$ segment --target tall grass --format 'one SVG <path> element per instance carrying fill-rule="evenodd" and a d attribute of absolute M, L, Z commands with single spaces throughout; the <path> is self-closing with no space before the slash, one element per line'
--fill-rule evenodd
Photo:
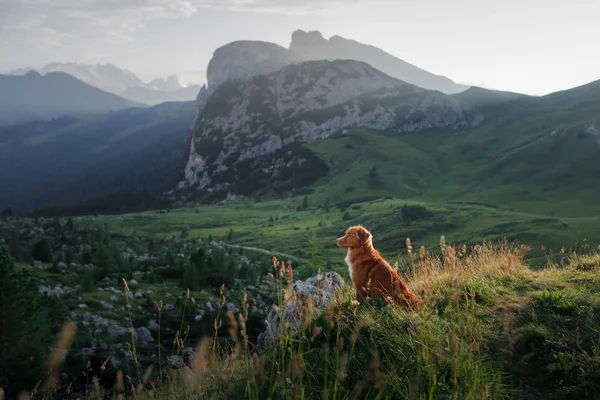
<path fill-rule="evenodd" d="M 257 348 L 250 342 L 246 328 L 249 305 L 245 295 L 238 316 L 222 310 L 226 303 L 224 285 L 220 289 L 220 302 L 213 325 L 213 335 L 200 340 L 195 350 L 195 355 L 184 368 L 172 366 L 164 371 L 161 363 L 159 335 L 159 383 L 149 385 L 146 375 L 135 391 L 130 390 L 129 395 L 137 399 L 212 399 L 216 398 L 275 399 L 439 399 L 497 399 L 510 397 L 503 359 L 488 357 L 489 337 L 501 335 L 489 321 L 482 296 L 489 282 L 524 278 L 536 273 L 522 263 L 528 248 L 504 241 L 496 244 L 486 243 L 468 248 L 449 245 L 442 236 L 439 255 L 430 253 L 422 246 L 415 255 L 411 244 L 407 241 L 408 256 L 395 265 L 423 301 L 423 310 L 418 313 L 407 311 L 398 306 L 388 307 L 383 300 L 371 299 L 362 304 L 356 302 L 353 290 L 348 286 L 335 293 L 333 300 L 325 310 L 316 310 L 312 297 L 302 299 L 291 289 L 295 270 L 274 258 L 271 276 L 277 291 L 277 300 L 273 308 L 279 312 L 278 334 L 262 348 Z M 174 338 L 178 351 L 183 348 L 187 333 L 181 337 L 189 291 L 186 291 L 180 330 Z M 588 269 L 599 266 L 597 256 L 573 259 L 573 265 Z M 89 398 L 108 397 L 121 392 L 122 384 L 113 391 L 89 393 Z M 283 318 L 289 306 L 296 318 L 291 324 Z M 225 321 L 229 340 L 220 340 L 219 333 Z M 161 302 L 158 309 L 160 330 Z M 135 339 L 132 335 L 135 358 Z M 139 366 L 136 361 L 136 369 L 139 377 Z"/>

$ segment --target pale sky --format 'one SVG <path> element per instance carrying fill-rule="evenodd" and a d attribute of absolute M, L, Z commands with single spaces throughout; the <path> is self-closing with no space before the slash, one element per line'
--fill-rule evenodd
<path fill-rule="evenodd" d="M 491 88 L 539 95 L 576 86 L 600 79 L 600 0 L 344 0 L 11 0 L 0 0 L 0 72 L 22 67 L 39 67 L 50 62 L 111 63 L 134 72 L 144 80 L 192 70 L 205 70 L 214 49 L 234 40 L 260 40 L 273 42 L 288 48 L 293 30 L 320 30 L 327 39 L 334 34 L 376 46 L 396 56 L 431 72 L 447 76 L 457 82 L 483 85 Z"/>

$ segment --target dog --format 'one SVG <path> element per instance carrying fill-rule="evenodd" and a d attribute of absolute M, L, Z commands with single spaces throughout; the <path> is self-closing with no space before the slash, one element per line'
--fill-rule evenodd
<path fill-rule="evenodd" d="M 382 258 L 377 250 L 373 247 L 372 240 L 373 236 L 368 230 L 360 225 L 348 228 L 343 237 L 336 239 L 338 246 L 349 249 L 345 260 L 349 268 L 349 272 L 356 292 L 357 301 L 361 302 L 366 299 L 378 297 L 383 299 L 389 304 L 395 303 L 400 304 L 406 308 L 416 311 L 421 310 L 421 303 L 419 299 L 414 293 L 410 292 L 407 285 L 396 271 Z"/>

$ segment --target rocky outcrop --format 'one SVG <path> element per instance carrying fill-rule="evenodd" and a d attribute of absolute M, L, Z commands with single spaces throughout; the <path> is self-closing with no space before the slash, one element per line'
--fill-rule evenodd
<path fill-rule="evenodd" d="M 293 35 L 289 50 L 306 60 L 325 60 L 348 59 L 362 61 L 391 76 L 426 89 L 436 90 L 449 94 L 458 93 L 465 90 L 469 87 L 455 83 L 449 78 L 431 73 L 396 57 L 376 47 L 364 44 L 338 36 L 333 36 L 329 40 L 324 38 L 320 32 L 316 31 L 306 32 L 298 29 Z"/>
<path fill-rule="evenodd" d="M 283 47 L 272 43 L 257 41 L 235 41 L 219 48 L 214 52 L 213 56 L 208 65 L 207 73 L 208 89 L 212 93 L 225 82 L 230 80 L 245 79 L 261 74 L 267 74 L 278 70 L 287 65 L 302 61 L 301 58 Z"/>
<path fill-rule="evenodd" d="M 299 332 L 302 327 L 302 321 L 305 316 L 305 311 L 309 303 L 312 302 L 313 315 L 316 316 L 327 308 L 334 298 L 335 293 L 345 285 L 344 281 L 340 275 L 335 272 L 327 272 L 310 278 L 303 282 L 299 280 L 293 284 L 292 291 L 290 298 L 284 301 L 288 304 L 279 310 L 271 310 L 267 318 L 265 332 L 261 333 L 258 338 L 258 347 L 266 346 L 279 336 L 283 325 L 287 325 L 289 330 L 286 334 L 293 335 Z"/>
<path fill-rule="evenodd" d="M 348 60 L 312 61 L 289 65 L 277 71 L 243 80 L 225 80 L 226 74 L 217 78 L 220 85 L 216 90 L 202 94 L 198 99 L 199 112 L 190 145 L 190 151 L 183 181 L 179 184 L 178 189 L 194 188 L 204 189 L 205 193 L 220 192 L 223 200 L 227 193 L 246 195 L 253 189 L 250 184 L 243 188 L 235 187 L 241 180 L 269 179 L 274 176 L 290 175 L 287 171 L 302 169 L 309 159 L 311 154 L 300 154 L 298 149 L 290 150 L 288 146 L 327 138 L 335 133 L 351 127 L 365 127 L 404 133 L 442 127 L 453 129 L 478 125 L 483 119 L 482 115 L 466 107 L 457 99 L 439 92 L 427 91 L 393 78 L 363 62 Z M 246 174 L 248 170 L 259 171 L 262 176 L 253 178 Z M 213 78 L 209 77 L 209 89 Z M 310 164 L 318 162 L 311 158 Z"/>

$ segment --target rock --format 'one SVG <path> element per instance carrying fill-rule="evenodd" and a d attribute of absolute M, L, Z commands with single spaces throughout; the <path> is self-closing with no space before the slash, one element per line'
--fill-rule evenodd
<path fill-rule="evenodd" d="M 156 320 L 152 319 L 154 320 L 150 320 L 148 324 L 148 328 L 150 331 L 154 331 L 154 332 L 158 331 L 159 327 L 159 326 Z"/>
<path fill-rule="evenodd" d="M 114 308 L 111 304 L 101 300 L 99 302 L 103 307 L 104 308 L 108 310 L 112 310 Z"/>
<path fill-rule="evenodd" d="M 187 347 L 182 350 L 182 353 L 184 357 L 184 359 L 190 360 L 191 359 L 196 355 L 195 349 L 190 347 Z"/>
<path fill-rule="evenodd" d="M 239 309 L 232 303 L 227 303 L 226 306 L 227 312 L 233 313 L 234 315 L 238 313 L 239 313 Z"/>
<path fill-rule="evenodd" d="M 155 341 L 149 329 L 145 327 L 141 327 L 136 330 L 137 337 L 136 339 L 142 344 L 147 344 Z"/>
<path fill-rule="evenodd" d="M 110 301 L 113 302 L 117 302 L 119 301 L 119 297 L 118 299 L 117 297 L 113 295 L 113 296 L 110 297 Z"/>
<path fill-rule="evenodd" d="M 60 262 L 57 264 L 58 268 L 62 269 L 66 269 L 67 268 L 67 264 L 61 261 L 62 262 Z"/>
<path fill-rule="evenodd" d="M 114 337 L 124 335 L 127 331 L 128 330 L 118 325 L 111 325 L 108 327 L 107 334 Z"/>
<path fill-rule="evenodd" d="M 328 272 L 309 278 L 304 282 L 298 281 L 293 284 L 292 290 L 294 298 L 289 304 L 279 311 L 271 310 L 267 318 L 267 327 L 265 331 L 259 335 L 258 340 L 259 347 L 267 345 L 275 338 L 279 335 L 280 329 L 280 312 L 284 312 L 283 319 L 283 323 L 289 324 L 290 334 L 295 334 L 300 330 L 301 326 L 303 308 L 307 301 L 309 296 L 312 297 L 315 314 L 320 312 L 327 308 L 334 297 L 334 293 L 345 285 L 342 277 L 335 272 Z"/>
<path fill-rule="evenodd" d="M 138 282 L 134 279 L 131 280 L 127 283 L 131 286 L 136 285 L 138 285 Z"/>
<path fill-rule="evenodd" d="M 144 296 L 145 295 L 141 292 L 135 292 L 134 295 L 134 297 L 140 299 L 138 298 L 143 298 Z"/>
<path fill-rule="evenodd" d="M 81 309 L 86 309 L 88 306 L 84 303 L 82 303 L 77 306 Z"/>
<path fill-rule="evenodd" d="M 210 311 L 213 312 L 215 311 L 215 309 L 210 301 L 209 301 L 205 303 L 206 308 Z"/>
<path fill-rule="evenodd" d="M 199 310 L 198 314 L 194 317 L 195 321 L 201 321 L 205 315 L 205 314 L 204 310 Z"/>
<path fill-rule="evenodd" d="M 110 362 L 112 367 L 116 370 L 120 370 L 122 366 L 122 361 L 121 361 L 115 357 L 111 357 Z"/>
<path fill-rule="evenodd" d="M 169 311 L 173 310 L 175 308 L 174 304 L 165 304 L 164 306 L 164 310 Z"/>

